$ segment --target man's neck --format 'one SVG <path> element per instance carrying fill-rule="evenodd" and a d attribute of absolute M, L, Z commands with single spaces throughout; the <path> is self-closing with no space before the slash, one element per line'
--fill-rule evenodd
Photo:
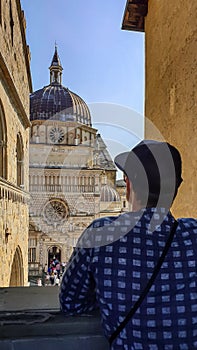
<path fill-rule="evenodd" d="M 136 212 L 142 209 L 143 207 L 144 209 L 144 207 L 139 200 L 138 201 L 135 195 L 136 194 L 133 194 L 131 200 L 130 202 L 129 200 L 129 206 L 128 204 L 129 210 L 129 211 Z"/>

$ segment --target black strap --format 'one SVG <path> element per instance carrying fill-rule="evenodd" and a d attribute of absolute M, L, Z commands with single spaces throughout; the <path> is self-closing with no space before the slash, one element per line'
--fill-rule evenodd
<path fill-rule="evenodd" d="M 152 285 L 162 265 L 169 248 L 171 244 L 178 225 L 178 223 L 175 219 L 175 221 L 170 232 L 168 239 L 162 253 L 154 270 L 151 277 L 148 282 L 146 286 L 136 302 L 132 308 L 128 313 L 125 318 L 119 325 L 116 329 L 112 334 L 109 339 L 110 346 L 118 335 L 124 329 L 126 325 L 135 313 L 140 306 L 142 302 L 146 296 Z"/>

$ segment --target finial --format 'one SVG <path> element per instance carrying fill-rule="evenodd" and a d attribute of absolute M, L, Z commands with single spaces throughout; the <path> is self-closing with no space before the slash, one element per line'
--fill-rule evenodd
<path fill-rule="evenodd" d="M 55 50 L 57 50 L 57 43 L 55 39 Z"/>

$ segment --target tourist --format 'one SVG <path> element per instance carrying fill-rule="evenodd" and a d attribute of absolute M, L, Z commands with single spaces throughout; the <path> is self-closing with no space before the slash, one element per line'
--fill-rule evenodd
<path fill-rule="evenodd" d="M 132 350 L 137 349 L 148 350 L 186 350 L 197 349 L 197 220 L 184 218 L 176 221 L 171 213 L 170 208 L 176 196 L 182 181 L 182 167 L 180 154 L 177 149 L 168 143 L 149 140 L 143 140 L 129 152 L 122 153 L 115 158 L 115 163 L 123 172 L 126 183 L 126 196 L 131 210 L 116 217 L 106 217 L 95 220 L 83 233 L 71 257 L 62 279 L 60 291 L 60 302 L 62 311 L 66 314 L 71 315 L 87 313 L 99 307 L 105 335 L 110 342 L 110 349 L 117 350 Z"/>
<path fill-rule="evenodd" d="M 55 277 L 55 273 L 53 272 L 51 272 L 50 277 L 50 282 L 52 286 L 54 285 Z"/>
<path fill-rule="evenodd" d="M 60 263 L 57 259 L 56 266 L 56 270 L 58 278 L 60 278 L 60 271 L 61 265 L 60 267 Z"/>
<path fill-rule="evenodd" d="M 38 278 L 37 283 L 38 286 L 42 286 L 42 282 L 41 278 Z"/>

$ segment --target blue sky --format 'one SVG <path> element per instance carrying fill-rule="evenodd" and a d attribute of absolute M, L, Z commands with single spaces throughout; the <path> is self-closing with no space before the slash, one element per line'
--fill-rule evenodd
<path fill-rule="evenodd" d="M 130 135 L 136 133 L 135 126 L 143 134 L 142 116 L 144 106 L 144 33 L 125 31 L 121 29 L 126 0 L 21 0 L 21 6 L 25 13 L 27 24 L 26 36 L 31 53 L 31 69 L 33 85 L 33 89 L 37 90 L 49 84 L 49 67 L 54 53 L 55 41 L 57 42 L 58 51 L 63 68 L 63 85 L 82 97 L 90 107 L 93 123 L 96 128 L 100 125 L 99 130 L 104 138 L 111 138 L 112 143 L 122 144 L 123 148 L 131 148 L 133 140 L 125 142 L 125 134 L 122 128 L 129 128 Z M 113 116 L 108 118 L 110 106 L 112 107 L 111 114 L 113 114 L 115 105 L 120 117 L 116 121 L 110 134 L 109 125 L 105 127 L 106 119 L 113 125 Z M 107 112 L 99 115 L 96 107 L 100 104 L 107 107 Z M 129 109 L 132 115 L 130 119 Z M 123 126 L 119 131 L 119 126 Z M 134 138 L 136 144 L 135 134 Z"/>

